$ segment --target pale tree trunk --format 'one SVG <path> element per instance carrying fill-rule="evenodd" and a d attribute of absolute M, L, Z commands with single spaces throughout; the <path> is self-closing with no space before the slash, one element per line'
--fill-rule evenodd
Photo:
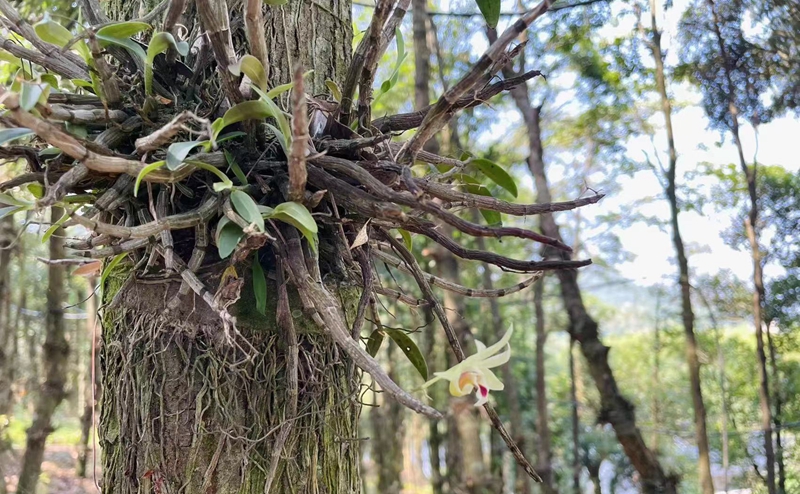
<path fill-rule="evenodd" d="M 546 391 L 545 360 L 545 347 L 547 336 L 543 303 L 543 292 L 544 286 L 543 281 L 538 281 L 534 287 L 534 304 L 536 319 L 536 390 L 537 396 L 536 400 L 537 414 L 537 471 L 542 478 L 541 491 L 545 494 L 552 494 L 556 493 L 553 484 L 552 458 L 547 395 Z"/>
<path fill-rule="evenodd" d="M 69 350 L 65 337 L 65 324 L 63 316 L 65 296 L 65 269 L 62 265 L 49 264 L 48 271 L 47 310 L 45 318 L 45 341 L 43 349 L 43 356 L 45 380 L 38 392 L 35 403 L 33 421 L 27 432 L 26 447 L 22 462 L 17 493 L 22 494 L 35 494 L 41 470 L 41 464 L 44 456 L 46 439 L 53 430 L 52 418 L 57 408 L 65 397 L 65 388 Z M 50 259 L 61 259 L 65 257 L 63 228 L 58 228 L 49 240 Z M 51 211 L 51 221 L 55 221 L 63 215 L 63 209 L 55 207 Z"/>
<path fill-rule="evenodd" d="M 649 44 L 655 64 L 656 72 L 656 85 L 661 101 L 661 109 L 664 116 L 668 144 L 669 164 L 667 172 L 666 196 L 670 206 L 670 219 L 673 244 L 678 262 L 682 309 L 682 319 L 686 341 L 685 349 L 690 379 L 690 392 L 692 399 L 694 413 L 695 441 L 698 448 L 698 474 L 702 494 L 713 494 L 714 490 L 711 472 L 711 467 L 706 418 L 706 412 L 702 392 L 697 343 L 694 330 L 695 317 L 692 306 L 689 267 L 684 245 L 679 226 L 679 208 L 676 190 L 676 175 L 677 157 L 672 122 L 672 105 L 667 91 L 661 43 L 661 35 L 656 18 L 656 0 L 650 0 L 652 38 Z"/>
<path fill-rule="evenodd" d="M 99 333 L 96 321 L 96 295 L 92 294 L 86 301 L 85 310 L 87 317 L 85 323 L 85 331 L 91 347 L 86 372 L 87 377 L 84 388 L 83 403 L 83 411 L 81 417 L 81 435 L 76 472 L 79 477 L 87 477 L 87 461 L 93 448 L 92 433 L 98 399 L 97 393 L 101 391 L 99 373 L 100 363 L 98 358 L 99 343 Z M 96 278 L 89 278 L 88 283 L 92 289 L 96 284 Z"/>
<path fill-rule="evenodd" d="M 598 323 L 591 318 L 585 307 L 575 271 L 565 270 L 557 273 L 561 287 L 562 297 L 570 322 L 569 333 L 579 344 L 600 394 L 602 411 L 599 420 L 611 424 L 623 449 L 640 476 L 643 493 L 676 493 L 676 480 L 665 472 L 654 453 L 647 447 L 636 424 L 634 407 L 620 392 L 608 361 L 608 348 L 600 342 Z M 530 149 L 528 164 L 532 174 L 540 203 L 551 203 L 551 196 L 544 168 L 540 124 L 540 107 L 532 107 L 526 87 L 522 86 L 511 91 L 527 127 Z M 552 214 L 542 214 L 541 219 L 541 229 L 545 235 L 561 239 L 559 229 Z M 569 257 L 564 253 L 558 253 L 565 257 Z"/>
<path fill-rule="evenodd" d="M 230 343 L 219 317 L 203 300 L 191 293 L 174 313 L 166 314 L 166 304 L 178 290 L 178 283 L 146 284 L 137 282 L 124 285 L 129 266 L 111 274 L 104 288 L 103 303 L 117 302 L 102 314 L 102 394 L 99 439 L 102 447 L 103 487 L 106 493 L 182 492 L 191 493 L 264 493 L 271 471 L 275 472 L 269 493 L 360 493 L 358 422 L 359 411 L 359 377 L 342 350 L 304 313 L 290 286 L 290 313 L 299 344 L 295 347 L 276 323 L 276 269 L 266 264 L 268 301 L 266 316 L 256 312 L 250 277 L 245 278 L 241 299 L 229 309 L 237 318 L 237 331 L 255 348 L 249 349 L 250 359 Z M 282 7 L 263 6 L 271 86 L 287 83 L 296 64 L 315 72 L 306 79 L 306 93 L 323 93 L 327 78 L 341 85 L 351 56 L 352 25 L 350 0 L 327 2 L 290 2 Z M 352 319 L 358 298 L 356 290 L 330 286 L 342 303 L 339 308 Z M 114 0 L 107 5 L 113 18 L 137 18 L 134 3 Z M 245 44 L 240 24 L 233 24 L 236 55 L 252 51 Z M 224 266 L 204 271 L 201 278 L 208 286 L 217 287 Z M 297 395 L 291 393 L 294 371 L 286 364 L 297 347 Z M 320 253 L 332 240 L 320 233 Z M 288 416 L 293 396 L 297 396 L 295 418 Z M 229 2 L 232 18 L 242 3 Z M 276 445 L 277 437 L 286 437 L 282 447 Z M 196 8 L 196 2 L 187 2 L 187 10 Z"/>
<path fill-rule="evenodd" d="M 772 439 L 772 415 L 770 401 L 769 382 L 763 332 L 764 321 L 762 311 L 765 296 L 762 260 L 758 238 L 758 207 L 757 178 L 757 163 L 753 163 L 752 167 L 748 166 L 744 156 L 743 147 L 740 136 L 740 129 L 732 75 L 731 61 L 728 56 L 717 13 L 713 0 L 707 0 L 712 12 L 715 33 L 717 38 L 729 95 L 728 110 L 732 123 L 731 129 L 737 149 L 740 167 L 746 179 L 750 206 L 745 224 L 746 233 L 751 251 L 754 289 L 753 298 L 753 314 L 757 347 L 757 357 L 760 381 L 759 392 L 759 401 L 761 412 L 761 426 L 763 435 L 767 474 L 766 481 L 769 494 L 776 494 L 775 475 L 775 456 Z"/>

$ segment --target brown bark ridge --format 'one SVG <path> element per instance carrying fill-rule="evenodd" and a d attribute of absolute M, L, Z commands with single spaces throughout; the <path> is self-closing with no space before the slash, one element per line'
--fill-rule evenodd
<path fill-rule="evenodd" d="M 611 424 L 623 449 L 640 476 L 642 491 L 648 493 L 677 493 L 677 479 L 665 472 L 654 453 L 648 448 L 636 424 L 634 407 L 620 392 L 608 361 L 609 348 L 600 341 L 598 324 L 587 312 L 577 280 L 577 271 L 565 270 L 557 273 L 561 287 L 562 298 L 569 317 L 569 333 L 578 343 L 600 394 L 602 410 L 599 420 Z M 528 163 L 538 195 L 538 202 L 549 202 L 551 198 L 544 167 L 540 125 L 540 107 L 532 106 L 526 87 L 519 87 L 510 91 L 527 127 L 530 150 Z M 559 228 L 551 214 L 542 214 L 541 219 L 541 229 L 544 234 L 560 238 Z M 568 258 L 567 253 L 558 253 L 564 258 Z"/>
<path fill-rule="evenodd" d="M 544 284 L 541 280 L 534 286 L 534 305 L 536 320 L 535 326 L 536 330 L 536 376 L 537 440 L 537 471 L 542 479 L 541 489 L 544 494 L 553 494 L 557 492 L 553 484 L 552 456 L 545 374 L 545 347 L 547 336 L 543 303 L 543 296 Z"/>
<path fill-rule="evenodd" d="M 764 320 L 762 312 L 765 294 L 762 261 L 757 231 L 758 221 L 757 162 L 749 167 L 745 159 L 739 130 L 738 109 L 736 103 L 735 87 L 732 80 L 732 66 L 721 30 L 719 17 L 713 0 L 707 0 L 712 13 L 714 28 L 723 62 L 723 67 L 729 95 L 728 108 L 732 123 L 731 129 L 737 149 L 740 167 L 746 179 L 750 207 L 744 225 L 750 248 L 753 265 L 753 314 L 757 347 L 757 357 L 760 381 L 759 398 L 762 432 L 764 436 L 764 444 L 767 476 L 766 481 L 769 494 L 776 494 L 775 475 L 775 456 L 772 438 L 772 418 L 766 356 L 763 333 Z"/>
<path fill-rule="evenodd" d="M 47 311 L 45 322 L 46 330 L 43 357 L 45 380 L 38 392 L 35 402 L 33 421 L 27 432 L 26 447 L 22 460 L 17 491 L 20 494 L 34 494 L 41 471 L 46 439 L 53 430 L 52 419 L 56 409 L 65 397 L 66 370 L 69 353 L 69 349 L 65 336 L 65 324 L 63 316 L 63 308 L 65 300 L 65 269 L 63 265 L 49 264 L 48 270 Z M 64 240 L 64 229 L 59 227 L 51 237 L 49 243 L 50 259 L 61 259 L 65 257 Z M 63 214 L 63 209 L 55 207 L 51 211 L 51 218 L 60 218 Z"/>
<path fill-rule="evenodd" d="M 697 342 L 694 329 L 695 318 L 692 305 L 689 266 L 679 224 L 679 208 L 676 190 L 676 176 L 677 158 L 672 121 L 672 105 L 667 91 L 661 43 L 661 33 L 657 24 L 655 0 L 650 0 L 651 28 L 651 38 L 649 45 L 655 63 L 656 73 L 656 85 L 661 101 L 661 110 L 664 115 L 668 146 L 669 161 L 665 194 L 670 206 L 670 218 L 673 244 L 678 262 L 682 310 L 682 319 L 686 341 L 685 350 L 690 380 L 690 390 L 693 406 L 696 444 L 698 448 L 698 476 L 702 494 L 714 494 L 714 489 L 711 471 L 710 451 L 707 432 L 706 412 L 702 392 Z"/>

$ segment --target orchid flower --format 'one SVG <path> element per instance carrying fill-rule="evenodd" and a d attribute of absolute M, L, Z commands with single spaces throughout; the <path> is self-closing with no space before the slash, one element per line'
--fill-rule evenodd
<path fill-rule="evenodd" d="M 475 390 L 478 398 L 474 406 L 481 406 L 487 403 L 490 390 L 495 391 L 504 390 L 504 385 L 491 369 L 502 365 L 509 361 L 511 351 L 509 343 L 513 330 L 512 326 L 498 342 L 489 347 L 476 340 L 477 352 L 444 372 L 434 372 L 434 378 L 426 382 L 423 386 L 423 389 L 441 380 L 448 380 L 450 384 L 450 394 L 457 397 L 465 396 Z"/>

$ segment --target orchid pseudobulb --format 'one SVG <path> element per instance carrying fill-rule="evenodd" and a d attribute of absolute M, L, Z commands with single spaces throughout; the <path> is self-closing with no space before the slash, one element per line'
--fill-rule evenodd
<path fill-rule="evenodd" d="M 477 397 L 476 406 L 481 406 L 487 402 L 490 390 L 495 391 L 504 390 L 504 385 L 491 369 L 502 365 L 509 361 L 511 351 L 509 343 L 513 330 L 512 326 L 498 342 L 489 347 L 476 340 L 478 351 L 444 372 L 434 372 L 434 378 L 426 382 L 423 386 L 423 389 L 441 380 L 446 380 L 450 382 L 450 394 L 458 397 L 465 396 L 475 390 Z"/>

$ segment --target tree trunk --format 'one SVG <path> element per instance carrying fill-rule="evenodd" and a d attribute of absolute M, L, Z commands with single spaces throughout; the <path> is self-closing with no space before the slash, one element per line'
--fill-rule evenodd
<path fill-rule="evenodd" d="M 76 471 L 79 477 L 87 477 L 87 460 L 94 446 L 91 433 L 94 425 L 96 406 L 99 400 L 97 394 L 101 391 L 100 384 L 98 350 L 100 342 L 98 329 L 96 325 L 96 295 L 92 294 L 86 301 L 85 310 L 87 315 L 85 329 L 91 347 L 86 374 L 88 378 L 85 383 L 83 401 L 84 406 L 81 418 L 81 436 Z M 94 287 L 96 283 L 96 278 L 90 278 L 88 282 L 90 287 Z"/>
<path fill-rule="evenodd" d="M 516 379 L 512 371 L 511 363 L 510 361 L 502 366 L 503 380 L 505 386 L 504 391 L 509 406 L 510 432 L 513 436 L 516 443 L 524 453 L 525 439 L 520 402 Z M 499 302 L 497 298 L 488 298 L 491 317 L 489 328 L 484 334 L 495 336 L 507 330 L 506 325 L 503 319 Z M 512 491 L 518 494 L 528 494 L 531 489 L 531 479 L 523 469 L 516 464 L 515 483 Z M 483 289 L 492 290 L 494 286 L 490 269 L 483 269 Z M 484 237 L 477 237 L 476 242 L 477 248 L 483 251 L 487 250 Z M 473 221 L 477 220 L 479 215 L 476 209 L 473 213 Z M 504 444 L 499 446 L 504 449 Z M 538 473 L 542 474 L 539 468 Z"/>
<path fill-rule="evenodd" d="M 442 473 L 442 465 L 440 452 L 444 444 L 444 438 L 439 428 L 440 420 L 429 419 L 428 436 L 428 447 L 432 473 L 431 482 L 432 494 L 443 494 L 444 490 L 444 479 Z M 437 344 L 437 336 L 439 332 L 434 330 L 431 323 L 436 321 L 430 308 L 424 308 L 424 314 L 426 323 L 424 334 L 424 353 L 426 361 L 430 369 L 439 368 L 443 368 L 438 365 L 441 355 L 439 351 L 442 347 Z M 431 387 L 427 392 L 431 396 L 433 405 L 438 405 L 440 402 L 439 397 L 441 393 L 441 388 Z"/>
<path fill-rule="evenodd" d="M 774 406 L 774 414 L 773 421 L 775 432 L 775 451 L 777 467 L 778 468 L 777 489 L 778 494 L 786 494 L 786 477 L 782 438 L 782 410 L 783 404 L 776 353 L 776 350 L 771 333 L 768 329 L 767 334 L 767 338 L 773 386 Z"/>
<path fill-rule="evenodd" d="M 599 473 L 601 464 L 591 464 L 587 466 L 589 474 L 590 479 L 592 483 L 594 491 L 594 494 L 602 494 L 601 483 Z"/>
<path fill-rule="evenodd" d="M 569 354 L 570 388 L 570 394 L 572 449 L 572 472 L 573 494 L 581 494 L 580 476 L 582 468 L 580 445 L 579 435 L 580 429 L 579 402 L 578 403 L 576 364 L 574 356 L 574 340 L 570 337 Z"/>
<path fill-rule="evenodd" d="M 538 434 L 537 449 L 537 471 L 542 478 L 541 491 L 545 494 L 553 494 L 557 491 L 553 488 L 552 454 L 551 450 L 550 429 L 545 374 L 545 353 L 544 349 L 547 337 L 544 315 L 543 302 L 543 292 L 544 286 L 543 281 L 538 281 L 534 287 L 534 304 L 536 319 L 536 365 L 536 384 L 537 430 Z"/>
<path fill-rule="evenodd" d="M 620 392 L 608 361 L 608 348 L 600 342 L 597 322 L 592 319 L 585 307 L 575 271 L 564 270 L 557 272 L 561 287 L 562 298 L 568 314 L 570 334 L 579 344 L 600 394 L 602 410 L 598 420 L 612 425 L 623 449 L 640 476 L 644 493 L 676 493 L 676 478 L 666 474 L 655 455 L 646 445 L 636 424 L 634 407 Z M 526 87 L 520 85 L 511 92 L 527 126 L 530 149 L 528 164 L 533 176 L 540 203 L 552 202 L 544 168 L 540 126 L 540 107 L 532 107 Z M 541 219 L 541 229 L 544 234 L 556 238 L 561 238 L 557 224 L 551 214 L 542 214 Z M 566 258 L 569 254 L 557 253 Z"/>
<path fill-rule="evenodd" d="M 661 308 L 661 292 L 659 291 L 657 295 L 655 314 L 653 350 L 653 370 L 652 377 L 654 390 L 661 390 L 660 374 L 661 368 L 660 362 L 661 348 L 661 330 L 660 326 Z M 652 448 L 656 456 L 659 451 L 659 440 L 661 432 L 661 406 L 660 393 L 657 391 L 653 393 L 652 412 L 653 421 Z"/>
<path fill-rule="evenodd" d="M 10 413 L 12 404 L 12 395 L 11 388 L 13 380 L 12 373 L 11 357 L 8 344 L 11 340 L 11 334 L 12 327 L 10 319 L 9 303 L 11 296 L 10 277 L 12 246 L 15 236 L 13 224 L 13 216 L 8 216 L 0 220 L 0 416 L 6 416 Z M 6 470 L 4 458 L 9 447 L 5 431 L 5 423 L 0 423 L 0 494 L 4 494 L 6 490 L 5 479 Z"/>
<path fill-rule="evenodd" d="M 775 475 L 775 457 L 772 440 L 772 421 L 766 355 L 764 346 L 762 310 L 765 296 L 762 261 L 758 238 L 758 208 L 757 179 L 757 162 L 750 168 L 745 159 L 739 130 L 738 109 L 736 105 L 735 88 L 732 79 L 732 63 L 728 55 L 721 29 L 721 24 L 713 0 L 707 0 L 711 10 L 714 22 L 714 28 L 723 62 L 723 68 L 728 88 L 728 109 L 732 124 L 731 129 L 737 149 L 740 167 L 746 179 L 750 205 L 745 225 L 746 233 L 751 251 L 754 287 L 753 300 L 753 311 L 760 381 L 759 392 L 759 401 L 761 412 L 761 423 L 766 461 L 768 494 L 776 494 Z"/>
<path fill-rule="evenodd" d="M 370 416 L 372 420 L 374 441 L 371 446 L 374 454 L 378 472 L 378 492 L 382 494 L 400 494 L 403 487 L 401 476 L 404 467 L 403 456 L 403 440 L 405 431 L 403 421 L 404 408 L 394 400 L 386 398 L 381 400 L 376 400 L 377 407 L 370 410 Z M 394 343 L 390 341 L 386 343 L 387 361 L 387 373 L 397 383 L 397 375 L 395 371 L 394 359 L 398 358 L 394 353 Z"/>
<path fill-rule="evenodd" d="M 48 270 L 47 311 L 45 322 L 46 329 L 43 356 L 45 380 L 37 395 L 32 425 L 27 432 L 26 447 L 22 462 L 17 491 L 20 494 L 35 494 L 44 455 L 46 439 L 53 430 L 52 419 L 56 409 L 65 397 L 65 387 L 69 349 L 65 337 L 65 325 L 63 315 L 63 309 L 65 298 L 65 269 L 62 265 L 50 264 Z M 64 241 L 64 229 L 59 227 L 51 237 L 49 243 L 50 259 L 61 259 L 65 258 Z M 63 209 L 55 207 L 51 211 L 51 222 L 63 216 Z"/>
<path fill-rule="evenodd" d="M 481 492 L 482 487 L 489 481 L 489 473 L 484 462 L 480 437 L 480 418 L 477 408 L 473 406 L 472 395 L 462 398 L 450 398 L 452 420 L 448 425 L 457 436 L 458 449 L 448 446 L 448 476 L 451 481 L 450 489 L 461 489 L 471 493 Z M 451 291 L 444 291 L 443 302 L 447 316 L 461 341 L 462 346 L 466 348 L 472 337 L 468 324 L 463 318 L 464 310 L 463 299 L 456 296 Z M 441 276 L 458 283 L 460 279 L 458 263 L 457 259 L 447 251 L 436 260 L 441 267 Z M 449 354 L 451 366 L 456 363 L 453 355 Z"/>
<path fill-rule="evenodd" d="M 713 494 L 714 490 L 710 467 L 711 467 L 706 418 L 706 413 L 702 392 L 697 344 L 694 329 L 695 318 L 692 306 L 688 261 L 679 227 L 679 208 L 676 191 L 676 173 L 677 157 L 672 122 L 672 105 L 667 91 L 661 44 L 661 35 L 656 18 L 656 0 L 650 0 L 652 39 L 649 45 L 655 62 L 656 74 L 656 85 L 661 101 L 661 109 L 664 116 L 668 143 L 669 165 L 667 172 L 666 196 L 670 206 L 670 219 L 673 243 L 679 267 L 679 284 L 681 292 L 682 312 L 682 319 L 686 341 L 685 349 L 690 379 L 690 392 L 693 404 L 695 429 L 695 439 L 698 449 L 698 474 L 702 494 Z"/>
<path fill-rule="evenodd" d="M 296 328 L 299 346 L 296 370 L 287 364 L 294 352 L 276 323 L 276 281 L 267 280 L 267 316 L 257 313 L 249 277 L 244 282 L 241 299 L 229 309 L 237 318 L 238 340 L 249 342 L 248 357 L 230 343 L 218 314 L 192 292 L 174 313 L 167 313 L 166 303 L 177 292 L 178 284 L 125 283 L 128 266 L 112 273 L 104 288 L 103 303 L 116 302 L 103 313 L 101 355 L 103 392 L 99 430 L 102 458 L 104 492 L 263 493 L 275 467 L 270 493 L 360 493 L 358 422 L 359 410 L 359 379 L 345 353 L 301 310 L 302 305 L 290 288 L 291 320 Z M 296 64 L 314 73 L 306 79 L 306 93 L 321 94 L 328 79 L 341 84 L 350 61 L 352 44 L 351 1 L 335 0 L 331 2 L 291 2 L 281 7 L 263 6 L 271 87 L 289 82 Z M 250 52 L 237 19 L 241 2 L 229 2 L 236 56 Z M 129 20 L 137 16 L 138 3 L 114 0 L 106 4 L 112 18 Z M 352 319 L 358 295 L 353 289 L 331 286 L 341 301 L 340 308 Z M 203 270 L 202 281 L 216 288 L 225 265 Z M 331 242 L 320 233 L 320 254 Z M 297 373 L 297 395 L 291 394 L 294 369 Z M 288 417 L 294 396 L 297 402 L 295 417 Z M 275 274 L 274 265 L 265 267 L 268 274 Z M 189 10 L 196 8 L 194 2 L 187 2 Z M 276 444 L 280 437 L 286 438 L 282 446 Z"/>

